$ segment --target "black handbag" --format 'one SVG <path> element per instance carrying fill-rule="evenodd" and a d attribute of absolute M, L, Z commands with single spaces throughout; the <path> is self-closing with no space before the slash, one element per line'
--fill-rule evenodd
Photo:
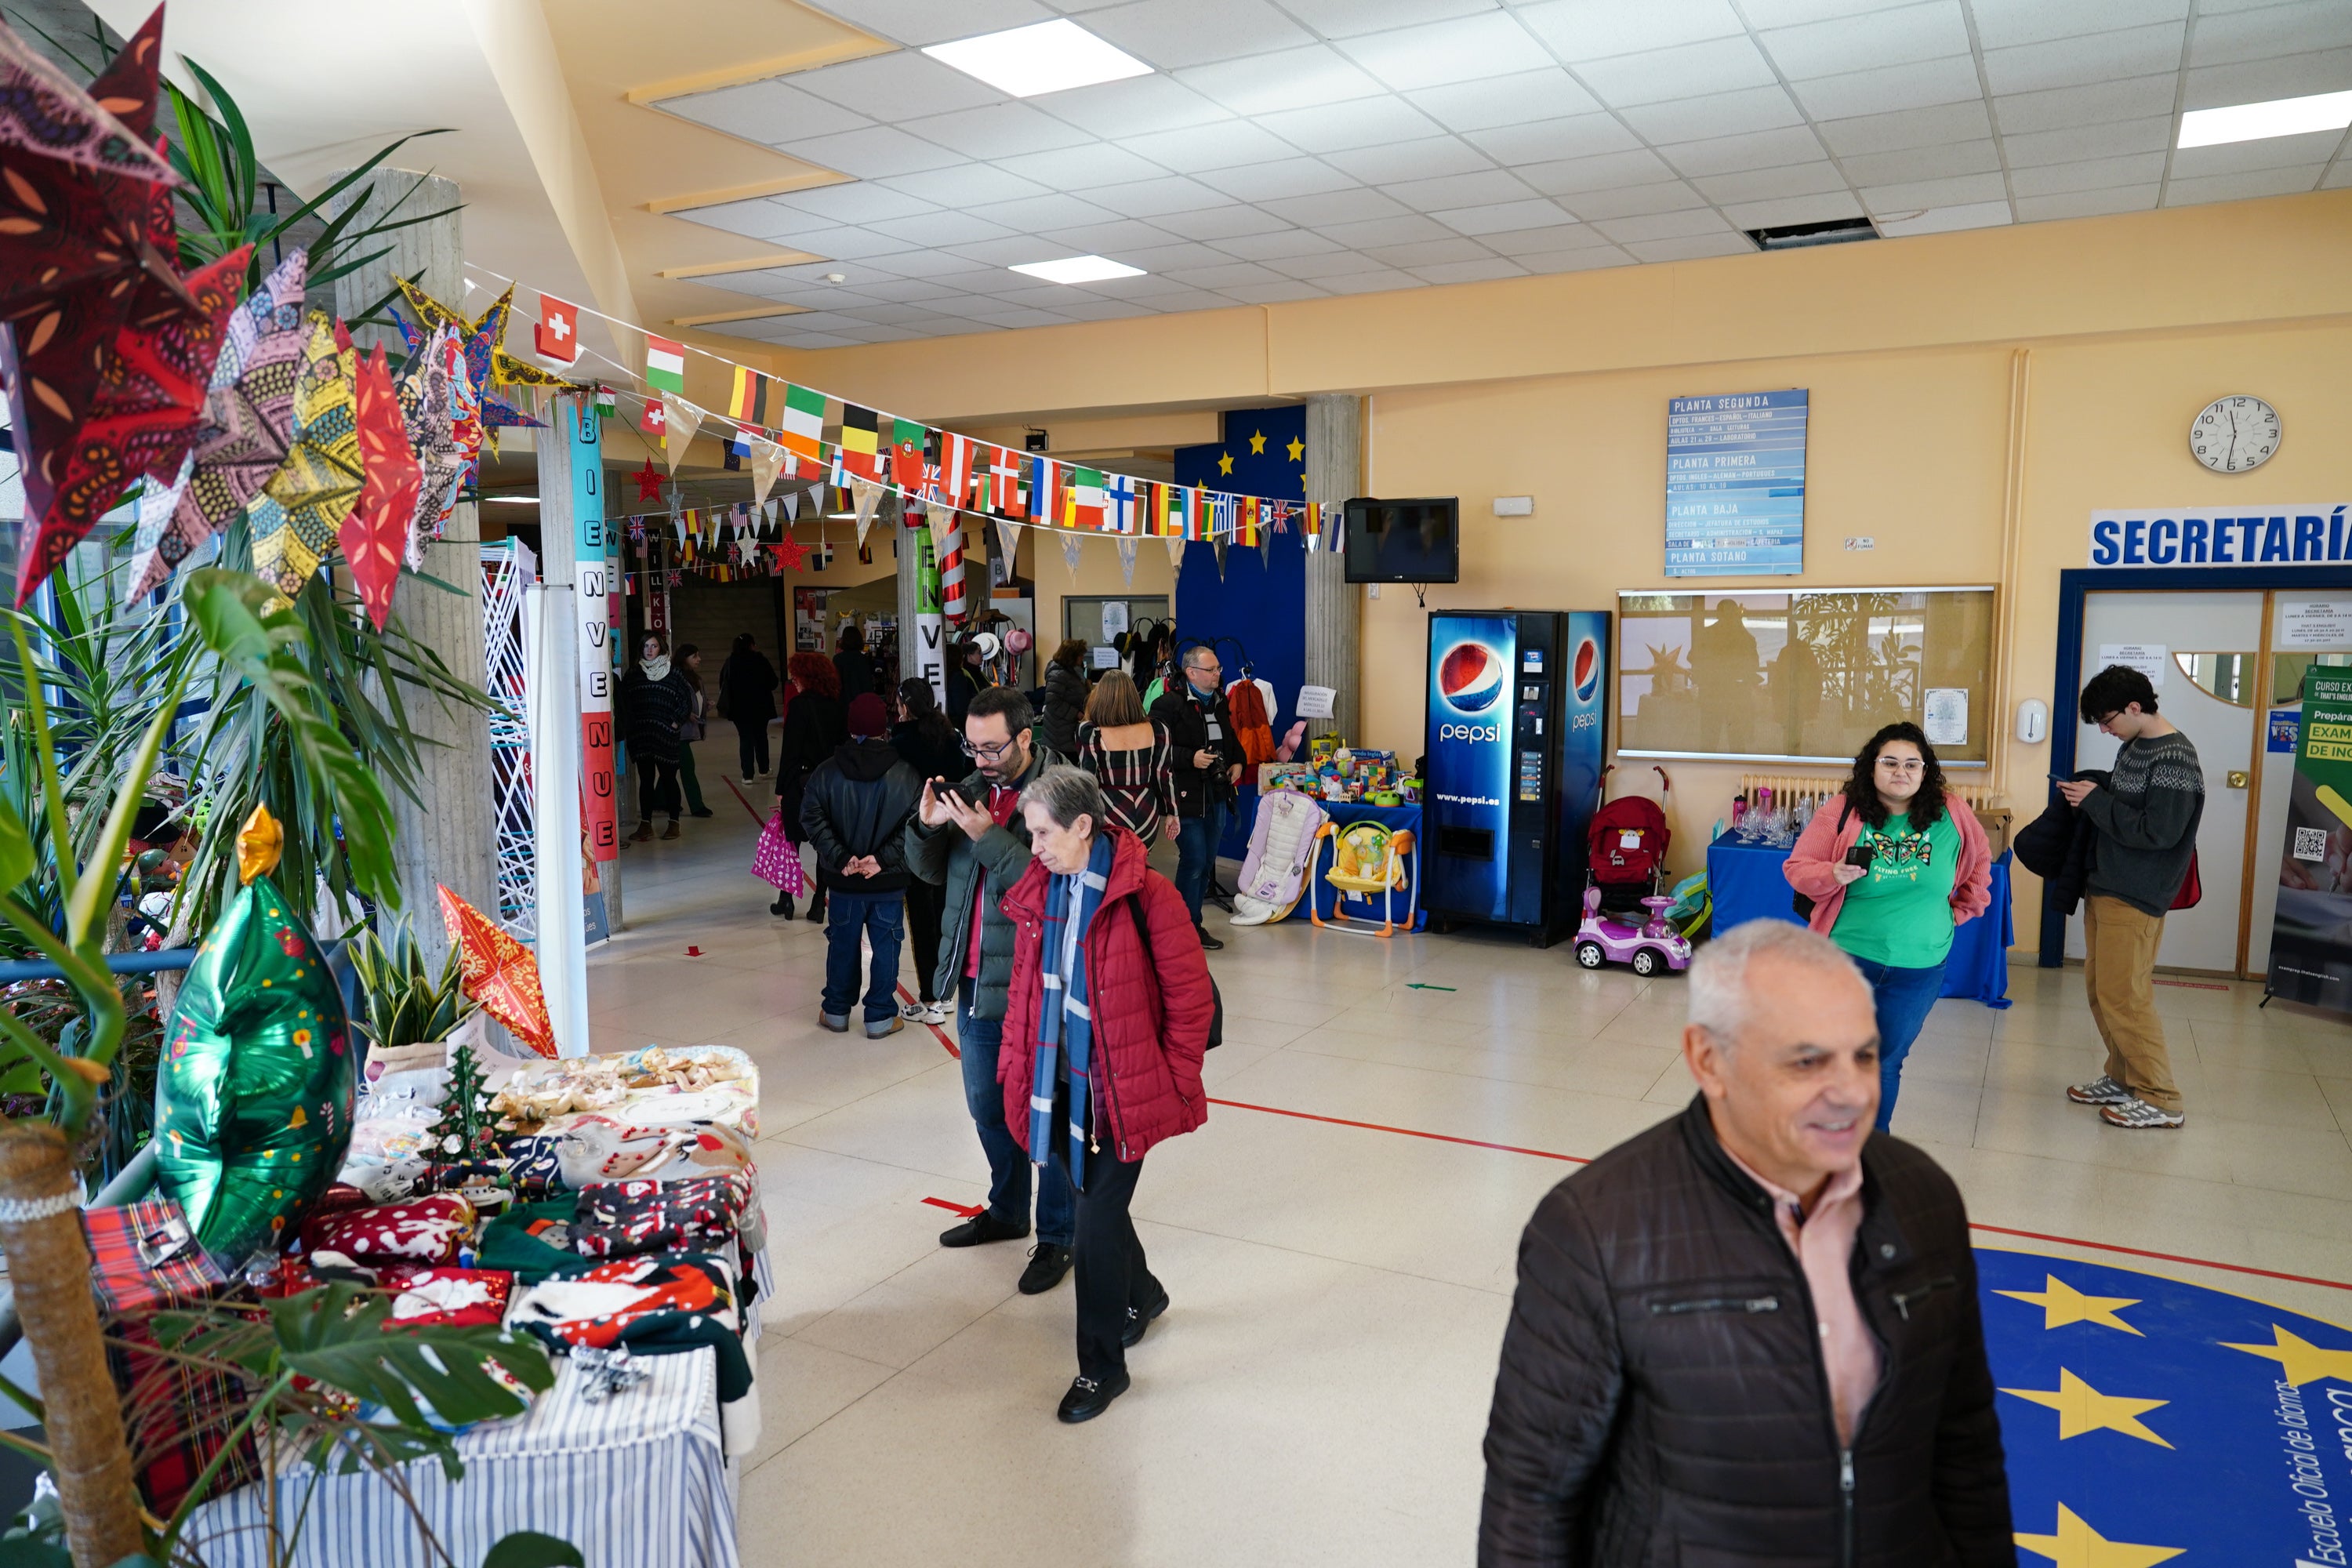
<path fill-rule="evenodd" d="M 1222 1044 L 1223 1012 L 1221 992 L 1212 973 L 1213 1016 L 1203 1049 L 1214 1049 Z M 1148 919 L 1143 910 L 1140 899 L 1130 901 L 1130 910 L 1147 957 L 1152 951 L 1151 934 Z"/>

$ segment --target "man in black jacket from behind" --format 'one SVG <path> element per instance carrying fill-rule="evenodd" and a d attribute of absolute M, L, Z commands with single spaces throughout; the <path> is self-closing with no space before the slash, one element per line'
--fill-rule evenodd
<path fill-rule="evenodd" d="M 1952 1181 L 1922 1152 L 1873 1129 L 1879 1087 L 1873 996 L 1850 960 L 1826 940 L 1790 923 L 1757 920 L 1707 944 L 1692 968 L 1685 1058 L 1701 1089 L 1686 1111 L 1612 1150 L 1548 1194 L 1527 1229 L 1490 1418 L 1479 1562 L 1487 1568 L 1627 1568 L 1667 1563 L 1728 1568 L 2012 1568 L 2017 1556 L 1965 1211 Z"/>
<path fill-rule="evenodd" d="M 816 853 L 821 883 L 829 899 L 826 971 L 819 1022 L 828 1031 L 847 1032 L 851 1005 L 856 1000 L 861 933 L 871 941 L 872 955 L 863 1009 L 865 1034 L 874 1039 L 904 1027 L 895 997 L 904 918 L 904 890 L 908 881 L 903 830 L 921 796 L 922 781 L 888 742 L 889 716 L 880 698 L 869 691 L 849 701 L 847 712 L 850 738 L 813 772 L 803 790 L 802 828 Z"/>
<path fill-rule="evenodd" d="M 1217 653 L 1206 644 L 1196 644 L 1186 649 L 1181 679 L 1170 684 L 1150 713 L 1169 733 L 1179 816 L 1186 826 L 1178 842 L 1179 864 L 1173 881 L 1183 898 L 1205 950 L 1215 951 L 1223 945 L 1203 925 L 1202 904 L 1213 874 L 1218 848 L 1235 802 L 1244 755 L 1234 733 Z"/>

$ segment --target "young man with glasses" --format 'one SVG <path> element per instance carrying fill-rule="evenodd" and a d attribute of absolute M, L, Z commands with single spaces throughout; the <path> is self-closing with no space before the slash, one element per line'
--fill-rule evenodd
<path fill-rule="evenodd" d="M 1217 951 L 1223 943 L 1207 931 L 1202 921 L 1202 902 L 1214 868 L 1218 847 L 1232 811 L 1244 761 L 1222 685 L 1222 665 L 1213 648 L 1198 643 L 1186 650 L 1182 665 L 1183 679 L 1169 688 L 1151 709 L 1151 717 L 1161 724 L 1171 738 L 1179 817 L 1188 824 L 1178 838 L 1179 864 L 1174 881 L 1184 900 L 1205 950 Z"/>
<path fill-rule="evenodd" d="M 2152 1003 L 2153 974 L 2166 916 L 2191 868 L 2205 794 L 2200 761 L 2189 738 L 2158 712 L 2158 698 L 2145 672 L 2120 664 L 2104 668 L 2084 686 L 2078 704 L 2082 719 L 2122 742 L 2108 780 L 2081 777 L 2054 786 L 2095 830 L 2096 840 L 2084 902 L 2084 977 L 2090 1008 L 2106 1048 L 2105 1070 L 2092 1081 L 2068 1087 L 2070 1100 L 2096 1107 L 2108 1124 L 2133 1130 L 2179 1128 L 2184 1122 L 2183 1100 L 2172 1075 L 2163 1027 Z"/>
<path fill-rule="evenodd" d="M 934 994 L 956 997 L 956 1022 L 967 1106 L 991 1168 L 990 1203 L 982 1212 L 941 1234 L 943 1247 L 963 1247 L 1028 1236 L 1031 1226 L 1032 1164 L 1006 1123 L 997 1069 L 1016 934 L 999 901 L 1031 866 L 1030 834 L 1017 805 L 1022 789 L 1044 770 L 1066 760 L 1031 742 L 1033 713 L 1026 697 L 1014 689 L 990 687 L 974 693 L 963 720 L 963 751 L 976 766 L 963 780 L 929 780 L 907 834 L 907 863 L 913 874 L 945 889 Z M 1037 1176 L 1035 1223 L 1038 1240 L 1018 1286 L 1025 1295 L 1049 1290 L 1070 1269 L 1075 1215 L 1067 1175 L 1050 1166 Z"/>

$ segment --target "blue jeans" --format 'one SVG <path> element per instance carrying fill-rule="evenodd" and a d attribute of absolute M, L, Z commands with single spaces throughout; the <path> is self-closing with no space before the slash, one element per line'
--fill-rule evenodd
<path fill-rule="evenodd" d="M 827 955 L 821 1006 L 826 1015 L 845 1018 L 857 996 L 861 931 L 871 940 L 872 954 L 863 1016 L 868 1024 L 887 1021 L 898 1012 L 895 996 L 903 926 L 903 893 L 854 893 L 835 891 L 827 894 Z"/>
<path fill-rule="evenodd" d="M 1202 924 L 1202 908 L 1209 880 L 1213 875 L 1217 851 L 1233 808 L 1230 803 L 1220 801 L 1208 804 L 1200 818 L 1184 817 L 1178 843 L 1178 865 L 1175 881 L 1196 927 Z"/>
<path fill-rule="evenodd" d="M 1942 963 L 1925 968 L 1895 967 L 1856 957 L 1854 962 L 1872 988 L 1877 1024 L 1882 1090 L 1875 1126 L 1880 1132 L 1889 1131 L 1899 1088 L 1902 1066 L 1940 992 L 1946 965 Z"/>
<path fill-rule="evenodd" d="M 992 1170 L 988 1210 L 997 1220 L 1014 1225 L 1026 1225 L 1031 1215 L 1032 1163 L 1006 1124 L 1003 1094 L 997 1077 L 1003 1028 L 1002 1019 L 981 1019 L 971 1014 L 975 982 L 965 976 L 958 984 L 956 1020 L 967 1106 Z M 1035 1235 L 1038 1241 L 1068 1247 L 1075 1230 L 1074 1197 L 1066 1170 L 1050 1163 L 1037 1178 Z"/>

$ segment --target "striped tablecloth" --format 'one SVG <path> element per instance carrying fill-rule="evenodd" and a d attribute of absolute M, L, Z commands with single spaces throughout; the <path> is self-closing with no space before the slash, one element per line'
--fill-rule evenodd
<path fill-rule="evenodd" d="M 558 1361 L 558 1383 L 523 1417 L 476 1429 L 457 1439 L 465 1478 L 451 1485 L 435 1460 L 403 1468 L 415 1502 L 451 1559 L 472 1568 L 498 1539 L 516 1530 L 533 1530 L 562 1538 L 580 1547 L 588 1568 L 739 1568 L 735 1510 L 722 1446 L 712 1351 L 639 1357 L 653 1375 L 645 1383 L 595 1405 L 579 1397 L 580 1377 L 569 1361 Z M 309 1504 L 306 1523 L 285 1568 L 433 1568 L 440 1560 L 429 1552 L 405 1503 L 373 1472 L 317 1479 L 308 1470 L 278 1481 L 278 1518 L 286 1521 Z M 264 1490 L 256 1484 L 207 1505 L 196 1514 L 187 1535 L 212 1568 L 260 1568 L 267 1563 Z"/>

